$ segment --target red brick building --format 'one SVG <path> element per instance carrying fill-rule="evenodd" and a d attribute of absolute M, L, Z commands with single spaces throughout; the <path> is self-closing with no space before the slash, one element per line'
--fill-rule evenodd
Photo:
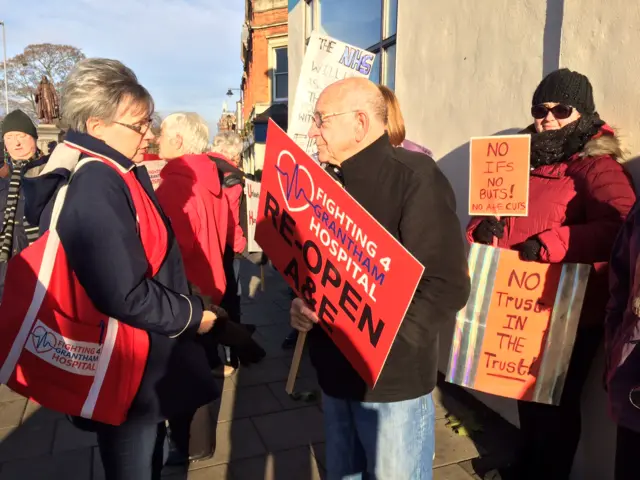
<path fill-rule="evenodd" d="M 240 127 L 249 126 L 246 130 L 247 139 L 245 143 L 244 164 L 245 171 L 252 173 L 256 170 L 261 170 L 264 157 L 264 143 L 266 139 L 266 127 L 269 118 L 273 118 L 283 129 L 287 128 L 288 78 L 288 0 L 245 0 L 245 21 L 242 34 L 242 57 L 244 69 L 241 85 L 243 98 L 242 119 L 237 119 Z"/>

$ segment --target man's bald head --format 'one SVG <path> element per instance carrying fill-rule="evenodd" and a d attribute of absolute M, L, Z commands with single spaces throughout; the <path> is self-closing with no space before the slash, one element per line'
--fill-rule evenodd
<path fill-rule="evenodd" d="M 321 162 L 339 164 L 367 147 L 384 134 L 387 117 L 387 110 L 385 100 L 375 83 L 363 78 L 349 78 L 334 83 L 327 87 L 321 94 L 316 105 L 316 117 L 321 119 L 319 127 L 315 122 L 309 132 L 309 136 L 315 139 L 318 147 L 318 151 Z"/>
<path fill-rule="evenodd" d="M 330 101 L 334 101 L 345 110 L 361 110 L 367 112 L 372 118 L 372 120 L 376 120 L 385 125 L 387 120 L 387 110 L 385 100 L 376 84 L 367 79 L 358 77 L 353 77 L 336 82 L 327 87 L 321 94 L 320 99 L 325 95 L 329 97 Z"/>

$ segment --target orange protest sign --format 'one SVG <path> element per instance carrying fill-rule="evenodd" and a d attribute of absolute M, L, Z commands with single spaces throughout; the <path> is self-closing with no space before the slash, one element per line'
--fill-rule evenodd
<path fill-rule="evenodd" d="M 536 366 L 543 352 L 545 342 L 545 334 L 548 330 L 552 308 L 554 304 L 561 272 L 560 268 L 550 269 L 548 264 L 517 261 L 517 252 L 506 251 L 506 255 L 514 256 L 514 260 L 508 268 L 497 269 L 488 317 L 491 321 L 487 321 L 475 383 L 477 389 L 509 397 L 526 399 L 537 378 Z"/>
<path fill-rule="evenodd" d="M 545 264 L 520 260 L 518 252 L 474 243 L 471 247 L 469 257 L 471 291 L 467 305 L 457 315 L 446 378 L 450 382 L 485 392 L 512 398 L 557 405 L 560 399 L 572 350 L 591 266 L 578 264 Z"/>
<path fill-rule="evenodd" d="M 510 135 L 509 136 L 475 137 L 470 140 L 469 215 L 518 216 L 527 216 L 528 212 L 530 157 L 530 135 Z"/>

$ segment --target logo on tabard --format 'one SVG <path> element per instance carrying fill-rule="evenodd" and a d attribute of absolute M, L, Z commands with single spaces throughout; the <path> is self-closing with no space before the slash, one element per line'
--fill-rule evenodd
<path fill-rule="evenodd" d="M 291 212 L 299 212 L 313 206 L 314 193 L 315 191 L 313 180 L 307 168 L 297 163 L 293 155 L 288 150 L 284 150 L 279 153 L 276 165 L 276 169 L 278 173 L 278 178 L 282 194 L 288 209 Z"/>
<path fill-rule="evenodd" d="M 42 360 L 58 368 L 74 374 L 94 377 L 103 347 L 100 343 L 69 338 L 55 331 L 40 320 L 37 320 L 24 347 L 28 351 Z M 98 331 L 94 336 L 98 338 Z"/>
<path fill-rule="evenodd" d="M 38 325 L 31 332 L 30 336 L 33 346 L 37 353 L 41 354 L 46 353 L 56 348 L 57 344 L 57 338 L 54 333 L 53 333 L 42 326 Z"/>

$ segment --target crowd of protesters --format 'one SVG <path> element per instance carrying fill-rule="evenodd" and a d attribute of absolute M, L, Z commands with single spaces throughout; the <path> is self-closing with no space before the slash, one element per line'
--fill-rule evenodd
<path fill-rule="evenodd" d="M 165 118 L 156 139 L 150 130 L 154 100 L 130 69 L 114 59 L 85 59 L 77 64 L 62 87 L 61 108 L 65 138 L 45 155 L 37 148 L 37 127 L 20 109 L 7 114 L 2 124 L 4 159 L 0 172 L 0 291 L 12 281 L 10 261 L 38 244 L 54 226 L 73 278 L 72 290 L 82 288 L 98 312 L 147 334 L 148 352 L 124 421 L 114 426 L 81 414 L 68 417 L 77 427 L 95 432 L 107 480 L 159 480 L 164 464 L 185 464 L 211 455 L 212 451 L 189 452 L 189 430 L 196 410 L 220 396 L 213 378 L 232 376 L 242 365 L 259 362 L 266 353 L 252 338 L 254 327 L 241 324 L 240 258 L 247 255 L 240 136 L 229 132 L 212 136 L 205 121 L 197 113 L 177 112 Z M 470 285 L 464 243 L 453 190 L 428 149 L 407 140 L 400 106 L 393 92 L 363 79 L 348 79 L 331 84 L 319 97 L 309 135 L 316 142 L 320 164 L 426 268 L 375 388 L 369 388 L 323 330 L 314 311 L 292 293 L 291 332 L 282 348 L 292 348 L 298 332 L 308 332 L 309 353 L 323 394 L 328 478 L 430 479 L 435 451 L 435 413 L 432 392 L 436 385 L 439 335 L 468 300 Z M 524 261 L 548 263 L 579 263 L 593 266 L 561 401 L 557 406 L 518 401 L 522 448 L 513 464 L 500 472 L 503 478 L 568 480 L 581 432 L 581 394 L 596 351 L 604 339 L 607 353 L 606 383 L 612 415 L 618 426 L 615 479 L 636 479 L 635 454 L 640 445 L 640 322 L 640 286 L 636 274 L 640 220 L 633 184 L 623 166 L 624 154 L 615 130 L 598 115 L 589 79 L 580 73 L 561 68 L 545 77 L 532 95 L 530 125 L 520 132 L 531 136 L 529 211 L 527 217 L 475 217 L 466 228 L 467 241 L 516 250 Z M 160 157 L 167 161 L 155 191 L 145 168 L 139 168 L 151 142 L 158 143 Z M 61 209 L 55 204 L 62 191 L 65 199 Z"/>

